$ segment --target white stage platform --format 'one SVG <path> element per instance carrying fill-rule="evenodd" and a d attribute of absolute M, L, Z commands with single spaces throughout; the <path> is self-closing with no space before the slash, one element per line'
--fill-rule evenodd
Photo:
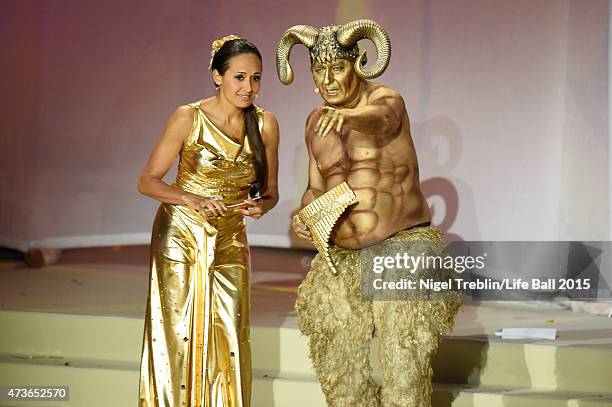
<path fill-rule="evenodd" d="M 61 385 L 70 387 L 70 402 L 0 402 L 0 406 L 21 406 L 120 407 L 137 405 L 138 373 L 148 274 L 146 263 L 148 255 L 145 247 L 119 247 L 67 251 L 58 265 L 39 269 L 29 269 L 19 261 L 0 261 L 0 386 Z M 459 314 L 454 332 L 443 343 L 435 359 L 435 381 L 434 406 L 439 407 L 511 407 L 612 406 L 612 319 L 587 315 L 553 307 L 508 303 L 467 303 Z M 307 358 L 306 341 L 297 331 L 293 307 L 295 289 L 305 274 L 312 252 L 262 248 L 253 248 L 252 328 L 253 363 L 253 407 L 322 407 L 326 405 Z M 492 334 L 501 327 L 557 327 L 559 334 L 558 340 L 500 340 Z M 373 364 L 376 372 L 376 342 L 373 343 Z"/>

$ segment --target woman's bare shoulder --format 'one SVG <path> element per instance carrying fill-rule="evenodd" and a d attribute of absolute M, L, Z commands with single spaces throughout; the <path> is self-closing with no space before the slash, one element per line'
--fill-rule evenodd
<path fill-rule="evenodd" d="M 279 127 L 278 122 L 275 116 L 272 112 L 268 111 L 263 111 L 263 132 L 262 136 L 264 143 L 272 142 L 278 144 L 279 132 Z"/>

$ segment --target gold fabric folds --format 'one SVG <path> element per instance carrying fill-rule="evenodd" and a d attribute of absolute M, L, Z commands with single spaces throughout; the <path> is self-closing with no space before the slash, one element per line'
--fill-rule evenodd
<path fill-rule="evenodd" d="M 140 378 L 139 407 L 250 407 L 251 379 L 251 359 L 249 338 L 250 280 L 249 252 L 243 215 L 231 211 L 221 218 L 208 220 L 187 206 L 162 204 L 157 213 L 152 231 L 150 285 L 146 312 Z M 206 116 L 197 103 L 193 103 L 195 115 L 192 131 L 185 141 L 181 151 L 177 178 L 173 186 L 203 196 L 220 196 L 226 204 L 238 203 L 247 198 L 250 185 L 255 179 L 254 161 L 246 136 L 243 146 L 221 132 Z M 260 130 L 263 125 L 263 112 L 258 108 Z"/>

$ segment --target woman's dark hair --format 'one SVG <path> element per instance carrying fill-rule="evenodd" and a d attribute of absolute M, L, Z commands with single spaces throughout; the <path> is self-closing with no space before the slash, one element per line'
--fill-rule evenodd
<path fill-rule="evenodd" d="M 265 187 L 267 179 L 267 165 L 265 149 L 259 129 L 257 114 L 254 105 L 251 105 L 244 110 L 245 131 L 255 159 L 256 178 L 249 192 L 250 196 L 254 196 Z M 255 54 L 262 62 L 262 57 L 259 51 L 255 45 L 248 41 L 243 39 L 233 39 L 225 42 L 214 55 L 211 64 L 211 70 L 216 69 L 220 75 L 224 75 L 228 68 L 232 57 L 242 54 Z"/>

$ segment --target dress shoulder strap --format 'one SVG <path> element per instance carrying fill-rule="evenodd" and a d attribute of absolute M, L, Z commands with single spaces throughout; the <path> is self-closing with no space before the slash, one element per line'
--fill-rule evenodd
<path fill-rule="evenodd" d="M 192 107 L 195 111 L 200 110 L 201 101 L 195 101 L 197 102 L 188 103 L 188 106 Z"/>
<path fill-rule="evenodd" d="M 200 131 L 199 130 L 201 127 L 202 121 L 200 113 L 201 111 L 200 104 L 201 106 L 201 101 L 195 102 L 186 104 L 191 107 L 194 111 L 194 116 L 192 126 L 190 132 L 184 142 L 185 145 L 189 145 L 195 142 L 197 139 Z"/>

